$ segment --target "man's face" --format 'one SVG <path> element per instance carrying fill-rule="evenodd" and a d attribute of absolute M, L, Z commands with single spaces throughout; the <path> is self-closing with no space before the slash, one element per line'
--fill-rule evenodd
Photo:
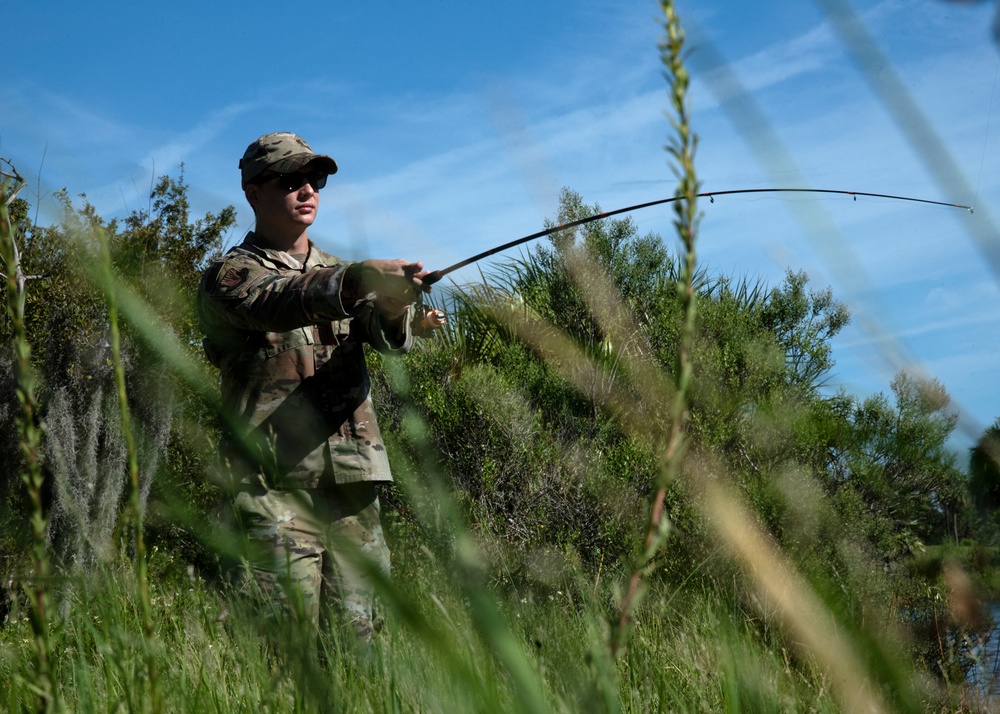
<path fill-rule="evenodd" d="M 246 190 L 247 199 L 254 208 L 258 224 L 277 224 L 282 226 L 307 228 L 314 222 L 319 204 L 319 189 L 325 184 L 326 175 L 319 173 L 311 172 L 306 168 L 292 174 L 280 175 L 267 174 L 262 181 L 249 184 Z"/>

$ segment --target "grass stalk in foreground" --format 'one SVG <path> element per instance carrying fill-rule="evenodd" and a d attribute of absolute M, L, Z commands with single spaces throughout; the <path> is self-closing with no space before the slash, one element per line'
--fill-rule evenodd
<path fill-rule="evenodd" d="M 30 361 L 31 351 L 24 320 L 25 294 L 16 241 L 7 210 L 8 192 L 13 197 L 12 185 L 5 178 L 0 184 L 0 259 L 3 263 L 6 291 L 5 306 L 13 327 L 14 368 L 17 396 L 22 409 L 18 421 L 21 447 L 27 468 L 23 476 L 32 506 L 31 524 L 32 532 L 32 575 L 30 587 L 31 619 L 35 665 L 35 679 L 33 683 L 38 694 L 38 710 L 51 711 L 57 707 L 56 689 L 53 685 L 51 667 L 49 625 L 49 598 L 48 585 L 51 573 L 46 544 L 46 518 L 43 499 L 45 477 L 41 464 L 41 448 L 42 426 L 34 390 L 35 380 Z"/>
<path fill-rule="evenodd" d="M 677 134 L 667 148 L 673 160 L 678 180 L 677 197 L 683 199 L 673 204 L 676 216 L 674 224 L 682 243 L 684 254 L 678 285 L 682 300 L 683 322 L 678 358 L 677 383 L 670 410 L 670 429 L 661 471 L 651 509 L 648 529 L 643 548 L 630 578 L 627 591 L 622 602 L 616 630 L 611 642 L 612 653 L 616 653 L 625 643 L 630 615 L 639 594 L 642 577 L 668 534 L 668 522 L 664 514 L 664 502 L 667 484 L 675 479 L 683 454 L 683 433 L 692 368 L 692 357 L 695 331 L 696 297 L 694 282 L 696 267 L 695 241 L 698 221 L 696 200 L 698 181 L 694 166 L 694 156 L 697 140 L 691 129 L 687 103 L 689 76 L 684 64 L 683 53 L 685 37 L 672 0 L 662 0 L 661 6 L 665 16 L 666 37 L 661 46 L 661 57 L 669 77 L 671 89 L 671 104 L 676 115 L 671 122 Z"/>
<path fill-rule="evenodd" d="M 482 555 L 465 527 L 452 499 L 438 473 L 432 468 L 426 468 L 435 461 L 425 422 L 414 412 L 409 412 L 404 419 L 404 427 L 421 453 L 421 460 L 425 468 L 423 484 L 407 479 L 404 485 L 410 492 L 411 502 L 418 511 L 422 512 L 428 523 L 440 518 L 454 541 L 454 552 L 450 564 L 454 569 L 454 583 L 461 593 L 472 627 L 506 673 L 521 712 L 549 712 L 540 677 L 519 641 L 513 634 L 496 599 L 485 586 L 481 567 Z M 379 589 L 383 600 L 393 605 L 398 613 L 405 599 L 392 582 L 381 582 Z M 409 397 L 410 386 L 404 373 L 389 361 L 388 365 L 395 389 Z M 450 645 L 434 637 L 427 638 L 428 644 L 445 645 L 446 651 Z M 425 504 L 435 504 L 436 515 L 425 511 Z"/>
<path fill-rule="evenodd" d="M 108 310 L 109 338 L 122 427 L 126 445 L 130 486 L 129 509 L 134 530 L 134 539 L 136 570 L 136 582 L 140 601 L 143 631 L 144 658 L 146 663 L 152 711 L 157 713 L 162 711 L 156 663 L 151 650 L 154 637 L 148 578 L 147 560 L 143 529 L 143 518 L 139 477 L 137 449 L 128 402 L 124 369 L 121 356 L 116 283 L 112 270 L 112 262 L 107 238 L 103 231 L 98 231 L 104 280 L 103 284 Z"/>

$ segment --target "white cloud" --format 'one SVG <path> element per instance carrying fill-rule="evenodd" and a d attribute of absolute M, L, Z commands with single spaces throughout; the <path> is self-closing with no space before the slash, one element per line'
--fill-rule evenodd
<path fill-rule="evenodd" d="M 213 112 L 189 129 L 177 135 L 171 136 L 167 142 L 151 149 L 140 162 L 142 166 L 160 171 L 169 170 L 187 162 L 192 155 L 213 143 L 232 125 L 234 119 L 260 107 L 259 102 L 240 102 Z"/>

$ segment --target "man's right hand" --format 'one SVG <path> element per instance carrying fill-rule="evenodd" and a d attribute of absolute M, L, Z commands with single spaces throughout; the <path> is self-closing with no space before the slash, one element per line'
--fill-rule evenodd
<path fill-rule="evenodd" d="M 422 262 L 410 262 L 403 259 L 393 260 L 367 260 L 352 266 L 350 270 L 355 271 L 354 280 L 358 298 L 375 292 L 377 309 L 388 318 L 397 318 L 401 316 L 422 291 L 430 292 L 430 286 L 424 286 L 422 280 L 430 271 L 424 271 Z"/>
<path fill-rule="evenodd" d="M 409 262 L 403 259 L 393 260 L 366 260 L 361 263 L 361 287 L 364 292 L 375 292 L 381 296 L 401 299 L 406 297 L 415 298 L 423 289 L 422 278 L 430 272 L 423 270 L 423 262 Z"/>

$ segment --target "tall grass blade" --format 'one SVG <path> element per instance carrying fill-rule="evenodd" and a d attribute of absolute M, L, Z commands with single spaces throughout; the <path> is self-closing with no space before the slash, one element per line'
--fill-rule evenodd
<path fill-rule="evenodd" d="M 977 191 L 952 156 L 924 112 L 916 102 L 891 62 L 886 57 L 869 31 L 846 0 L 814 0 L 815 4 L 828 16 L 833 29 L 865 79 L 938 186 L 944 196 L 957 203 L 972 200 Z M 985 203 L 975 207 L 975 218 L 961 222 L 975 242 L 994 274 L 995 279 L 1000 283 L 1000 244 L 996 239 L 1000 227 Z"/>
<path fill-rule="evenodd" d="M 482 556 L 466 529 L 442 480 L 431 465 L 435 460 L 424 421 L 415 413 L 410 413 L 406 421 L 407 430 L 421 454 L 427 490 L 423 494 L 413 493 L 413 504 L 436 504 L 436 512 L 428 520 L 440 519 L 439 527 L 455 541 L 453 553 L 454 579 L 468 605 L 468 610 L 477 632 L 491 652 L 503 666 L 512 683 L 521 711 L 542 713 L 550 710 L 543 696 L 544 687 L 523 649 L 509 628 L 499 607 L 483 581 L 481 570 Z M 394 387 L 405 395 L 409 395 L 409 385 L 405 374 L 394 368 Z M 408 488 L 416 490 L 417 484 L 408 481 Z M 383 584 L 383 591 L 391 590 L 390 584 Z"/>
<path fill-rule="evenodd" d="M 35 394 L 35 378 L 30 361 L 31 348 L 25 326 L 25 294 L 17 243 L 7 210 L 8 202 L 18 191 L 19 176 L 12 181 L 4 173 L 0 178 L 0 259 L 3 263 L 5 282 L 5 308 L 13 327 L 14 368 L 17 396 L 22 409 L 18 422 L 21 450 L 25 459 L 26 471 L 23 476 L 31 501 L 32 555 L 32 574 L 29 581 L 31 608 L 30 617 L 33 634 L 33 652 L 35 660 L 35 677 L 32 683 L 38 694 L 38 710 L 47 712 L 58 707 L 57 690 L 53 680 L 50 640 L 50 585 L 51 573 L 46 542 L 46 515 L 43 500 L 45 484 L 41 453 L 42 429 L 39 407 Z"/>
<path fill-rule="evenodd" d="M 156 714 L 162 711 L 162 704 L 156 660 L 153 653 L 154 641 L 153 622 L 148 577 L 148 568 L 143 523 L 142 491 L 139 476 L 138 451 L 133 429 L 121 352 L 118 309 L 117 282 L 113 272 L 110 251 L 104 230 L 99 230 L 98 235 L 102 281 L 108 309 L 109 339 L 122 428 L 126 447 L 130 488 L 129 505 L 134 538 L 136 581 L 141 609 L 144 657 L 147 670 L 151 709 Z"/>
<path fill-rule="evenodd" d="M 693 372 L 692 362 L 695 330 L 696 298 L 694 283 L 696 272 L 695 245 L 698 219 L 696 195 L 700 189 L 694 165 L 694 156 L 697 140 L 691 128 L 687 94 L 690 76 L 683 62 L 685 35 L 672 0 L 661 0 L 666 36 L 661 46 L 661 56 L 670 84 L 670 98 L 674 116 L 670 119 L 676 133 L 668 147 L 679 184 L 674 195 L 683 200 L 674 203 L 675 225 L 683 250 L 682 266 L 678 281 L 683 314 L 683 324 L 679 349 L 676 388 L 671 401 L 669 435 L 663 451 L 661 476 L 651 506 L 648 529 L 643 548 L 632 573 L 619 615 L 617 632 L 611 644 L 613 654 L 625 643 L 629 619 L 643 575 L 667 536 L 664 505 L 667 484 L 676 478 L 682 458 L 688 394 Z"/>

